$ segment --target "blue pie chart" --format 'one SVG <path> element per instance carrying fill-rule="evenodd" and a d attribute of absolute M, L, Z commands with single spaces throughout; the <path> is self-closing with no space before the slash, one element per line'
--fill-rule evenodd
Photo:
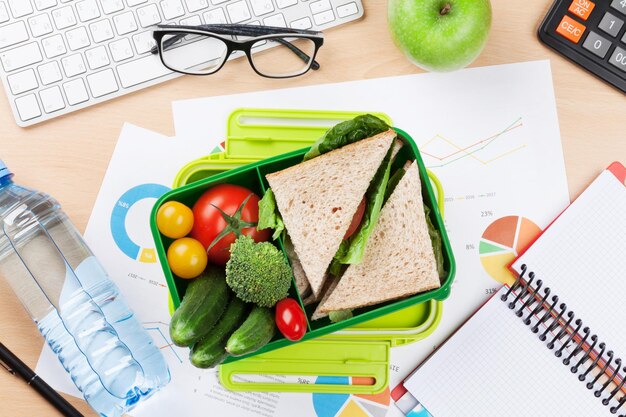
<path fill-rule="evenodd" d="M 149 263 L 157 262 L 157 258 L 155 248 L 151 247 L 142 247 L 133 241 L 129 235 L 127 227 L 127 218 L 129 211 L 136 203 L 145 199 L 157 199 L 171 189 L 161 184 L 148 183 L 136 186 L 125 192 L 117 201 L 112 211 L 110 226 L 113 238 L 120 250 L 130 258 L 140 262 Z M 133 227 L 144 227 L 149 229 L 149 217 L 150 213 L 145 213 L 145 225 L 133 225 Z"/>

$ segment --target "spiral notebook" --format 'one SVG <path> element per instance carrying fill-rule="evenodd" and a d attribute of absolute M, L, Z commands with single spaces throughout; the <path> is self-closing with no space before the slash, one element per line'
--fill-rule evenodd
<path fill-rule="evenodd" d="M 615 162 L 583 192 L 510 267 L 519 275 L 514 285 L 503 287 L 438 349 L 404 381 L 404 387 L 435 417 L 497 416 L 522 417 L 578 417 L 626 415 L 626 222 L 626 168 Z"/>

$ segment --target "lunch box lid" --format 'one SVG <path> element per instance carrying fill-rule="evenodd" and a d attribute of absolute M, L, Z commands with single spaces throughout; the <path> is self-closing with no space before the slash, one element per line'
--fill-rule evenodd
<path fill-rule="evenodd" d="M 235 391 L 260 391 L 359 394 L 378 394 L 388 386 L 390 347 L 411 343 L 422 339 L 433 333 L 441 319 L 442 301 L 432 299 L 361 323 L 324 336 L 221 365 L 219 371 L 221 383 L 228 389 Z M 178 188 L 223 172 L 271 157 L 307 147 L 314 143 L 331 127 L 339 122 L 352 119 L 365 112 L 251 109 L 244 108 L 233 111 L 228 119 L 227 134 L 224 144 L 225 151 L 213 153 L 190 162 L 180 169 L 175 178 L 173 187 Z M 267 374 L 278 376 L 327 377 L 338 378 L 329 383 L 327 378 L 320 378 L 313 384 L 298 382 L 276 383 L 260 382 L 251 375 Z M 427 172 L 436 191 L 439 210 L 443 216 L 443 188 L 432 172 Z M 381 113 L 370 113 L 384 120 L 391 126 L 393 121 L 386 115 Z M 337 380 L 349 382 L 346 384 L 338 383 Z"/>

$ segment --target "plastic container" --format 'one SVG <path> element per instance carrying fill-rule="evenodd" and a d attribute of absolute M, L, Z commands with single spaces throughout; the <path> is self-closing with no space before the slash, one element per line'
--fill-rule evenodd
<path fill-rule="evenodd" d="M 174 306 L 178 306 L 188 283 L 173 276 L 167 264 L 165 252 L 171 241 L 159 234 L 155 220 L 156 212 L 161 205 L 168 201 L 177 201 L 190 206 L 208 189 L 218 184 L 227 183 L 241 185 L 262 196 L 267 188 L 265 175 L 299 163 L 307 149 L 304 148 L 220 173 L 171 191 L 160 198 L 154 206 L 151 224 L 158 255 L 166 277 Z M 396 129 L 406 146 L 401 150 L 393 169 L 396 169 L 409 158 L 417 160 L 422 181 L 424 201 L 431 209 L 431 219 L 442 235 L 444 254 L 444 266 L 449 275 L 443 280 L 441 288 L 393 302 L 356 310 L 353 318 L 337 323 L 331 323 L 328 318 L 309 322 L 308 331 L 302 341 L 309 340 L 335 332 L 431 300 L 444 300 L 449 294 L 455 268 L 454 259 L 428 175 L 415 144 L 408 134 L 400 130 Z M 239 152 L 233 156 L 249 159 L 253 156 L 251 149 L 261 149 L 265 155 L 270 154 L 276 145 L 284 142 L 275 139 L 275 127 L 265 135 L 258 132 L 263 126 L 255 120 L 264 115 L 262 111 L 241 110 L 234 113 L 229 120 L 229 124 L 241 120 L 243 112 L 253 113 L 245 117 L 254 121 L 238 127 L 239 131 L 230 127 L 226 149 L 226 161 L 238 139 L 243 138 L 251 145 L 247 152 Z M 297 143 L 308 144 L 319 137 L 320 128 L 285 126 L 283 130 L 285 135 Z M 226 363 L 237 361 L 294 344 L 279 335 L 267 345 L 250 355 L 227 359 Z M 280 113 L 285 118 L 303 118 L 302 114 L 319 115 L 319 119 L 328 119 L 327 115 L 319 112 L 305 112 L 289 111 Z M 292 285 L 291 296 L 300 301 L 300 296 Z M 314 306 L 305 307 L 307 317 L 311 315 Z M 346 118 L 351 118 L 360 113 L 346 114 Z M 296 131 L 300 132 L 300 136 L 293 136 Z M 283 249 L 281 241 L 278 246 Z M 322 127 L 323 132 L 328 127 Z"/>
<path fill-rule="evenodd" d="M 16 185 L 11 180 L 12 175 L 0 160 L 0 222 L 2 226 L 0 237 L 0 273 L 7 281 L 26 309 L 86 400 L 100 415 L 110 417 L 121 416 L 134 407 L 137 402 L 148 397 L 169 382 L 170 374 L 163 356 L 133 314 L 115 286 L 55 200 L 48 195 Z"/>

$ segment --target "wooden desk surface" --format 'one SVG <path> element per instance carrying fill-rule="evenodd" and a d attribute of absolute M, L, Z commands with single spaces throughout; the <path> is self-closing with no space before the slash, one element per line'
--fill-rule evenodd
<path fill-rule="evenodd" d="M 17 175 L 17 182 L 49 193 L 57 198 L 79 229 L 84 230 L 123 122 L 129 122 L 166 134 L 174 134 L 171 116 L 171 102 L 175 100 L 242 92 L 416 73 L 421 71 L 407 61 L 393 44 L 388 33 L 386 21 L 386 2 L 382 0 L 364 0 L 366 15 L 363 20 L 327 31 L 325 44 L 318 57 L 324 69 L 292 80 L 269 80 L 256 76 L 245 61 L 231 62 L 219 73 L 210 77 L 184 77 L 27 129 L 20 128 L 15 124 L 7 100 L 0 96 L 0 156 Z M 626 100 L 624 95 L 585 72 L 541 45 L 536 38 L 536 28 L 551 4 L 550 0 L 526 0 L 523 5 L 506 0 L 492 0 L 494 14 L 492 30 L 486 48 L 473 66 L 481 66 L 550 58 L 552 69 L 570 194 L 573 199 L 608 163 L 617 159 L 626 162 L 626 144 L 624 118 Z M 0 340 L 34 369 L 43 340 L 27 315 L 4 281 L 0 279 Z M 15 417 L 54 416 L 59 414 L 20 380 L 0 370 L 0 415 Z M 87 416 L 96 415 L 82 400 L 66 397 Z"/>

